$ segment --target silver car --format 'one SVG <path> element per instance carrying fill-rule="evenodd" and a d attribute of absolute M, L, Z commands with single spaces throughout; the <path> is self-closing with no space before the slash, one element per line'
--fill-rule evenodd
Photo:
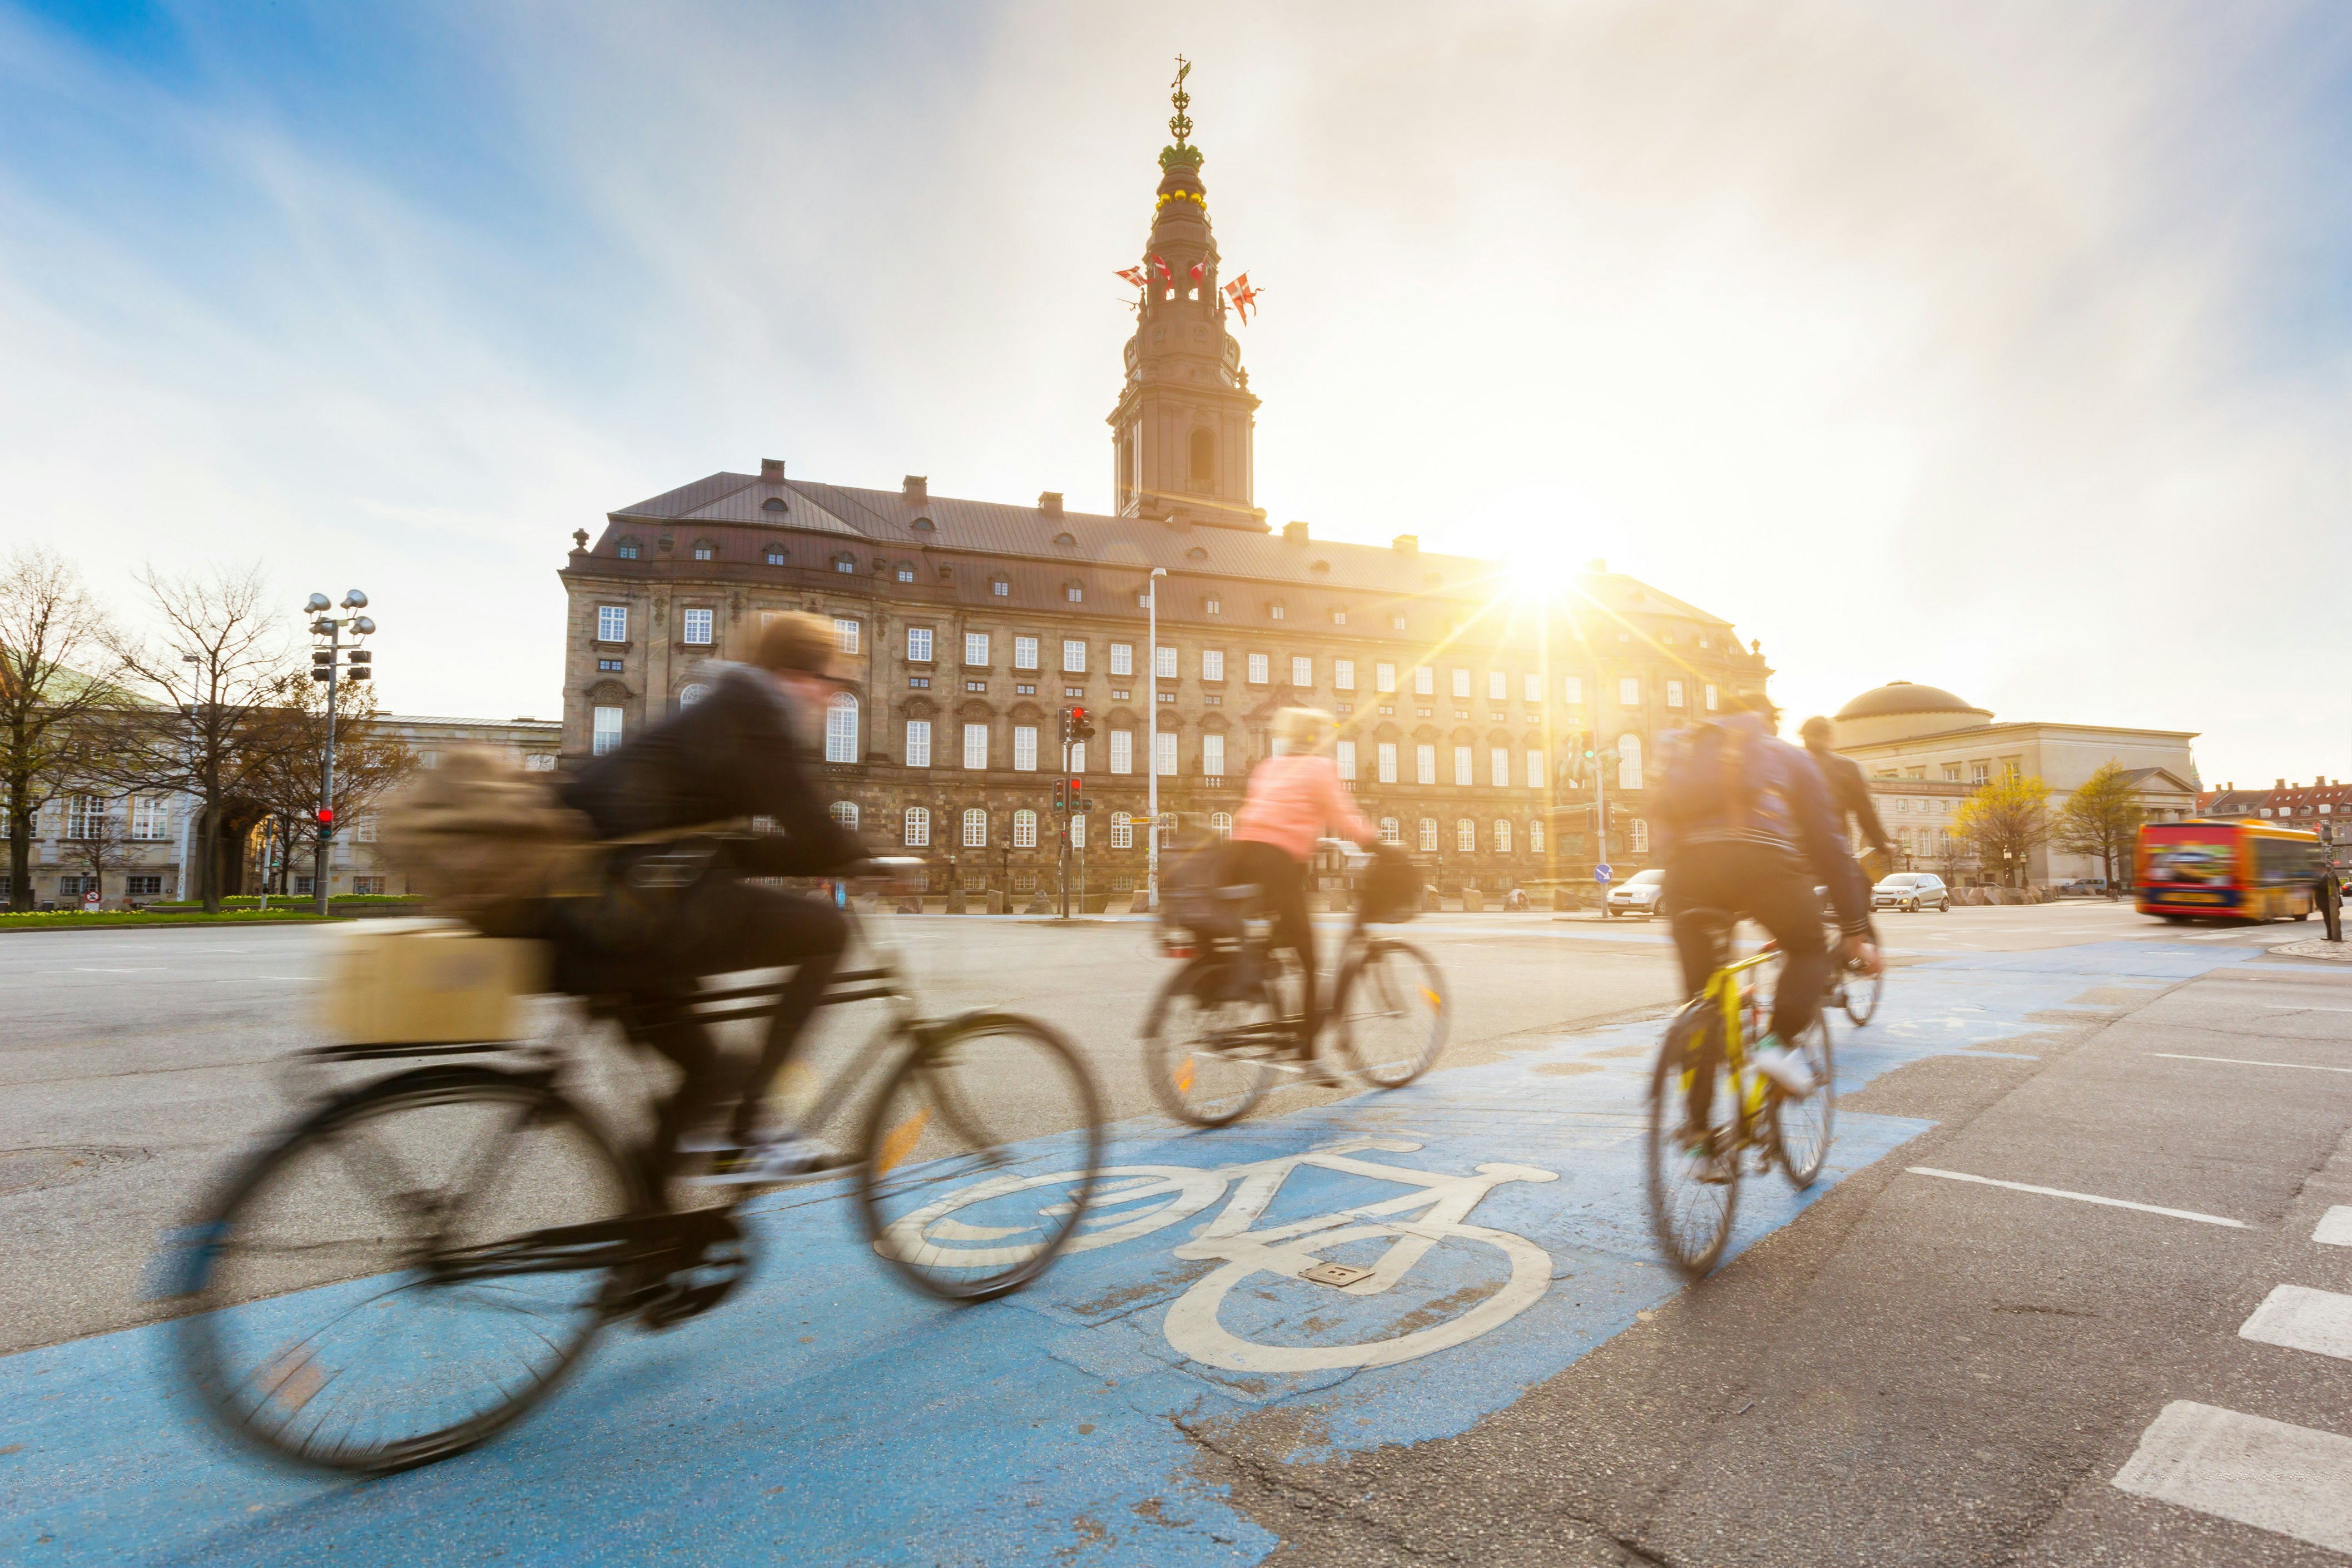
<path fill-rule="evenodd" d="M 1656 915 L 1663 891 L 1664 873 L 1662 869 L 1652 868 L 1637 872 L 1626 881 L 1611 889 L 1604 902 L 1604 917 L 1638 914 L 1646 920 Z"/>
<path fill-rule="evenodd" d="M 1894 909 L 1914 913 L 1929 907 L 1947 913 L 1950 906 L 1950 891 L 1937 875 L 1923 873 L 1898 873 L 1882 879 L 1872 890 L 1873 910 Z"/>

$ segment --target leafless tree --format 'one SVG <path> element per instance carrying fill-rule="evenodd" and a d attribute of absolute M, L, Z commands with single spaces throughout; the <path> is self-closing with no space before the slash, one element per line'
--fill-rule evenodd
<path fill-rule="evenodd" d="M 254 720 L 257 763 L 248 788 L 255 800 L 286 826 L 286 864 L 316 847 L 326 729 L 326 686 L 300 671 L 282 676 L 271 702 Z M 342 687 L 334 732 L 334 817 L 339 835 L 349 840 L 366 809 L 407 777 L 418 763 L 404 742 L 376 722 L 377 705 L 373 683 L 354 682 Z"/>
<path fill-rule="evenodd" d="M 153 706 L 119 711 L 121 737 L 114 748 L 126 784 L 147 790 L 182 790 L 198 800 L 201 846 L 196 879 L 205 910 L 217 913 L 222 899 L 223 842 L 231 801 L 246 793 L 283 735 L 261 720 L 278 694 L 288 658 L 282 617 L 269 611 L 265 581 L 257 565 L 174 577 L 146 567 L 136 577 L 146 596 L 152 624 L 144 637 L 119 638 L 114 645 L 127 676 L 158 699 Z"/>
<path fill-rule="evenodd" d="M 116 813 L 117 801 L 95 795 L 75 797 L 84 805 L 82 811 L 70 812 L 62 850 L 65 862 L 74 866 L 102 891 L 109 875 L 125 869 L 130 862 L 126 822 Z"/>
<path fill-rule="evenodd" d="M 32 908 L 30 854 L 36 817 L 45 805 L 70 786 L 75 753 L 91 743 L 91 721 L 123 701 L 113 637 L 103 610 L 91 598 L 72 564 L 52 551 L 38 546 L 16 548 L 0 566 L 0 811 L 5 811 L 11 909 Z"/>

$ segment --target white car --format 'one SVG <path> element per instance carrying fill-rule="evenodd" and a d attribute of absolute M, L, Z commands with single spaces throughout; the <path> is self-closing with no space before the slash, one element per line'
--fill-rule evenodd
<path fill-rule="evenodd" d="M 1653 868 L 1637 872 L 1626 881 L 1611 888 L 1604 902 L 1604 917 L 1638 914 L 1646 920 L 1656 915 L 1663 892 L 1664 873 L 1662 869 Z"/>
<path fill-rule="evenodd" d="M 1936 875 L 1922 873 L 1898 873 L 1884 878 L 1872 890 L 1872 909 L 1895 909 L 1916 913 L 1927 907 L 1947 913 L 1950 906 L 1949 889 Z"/>

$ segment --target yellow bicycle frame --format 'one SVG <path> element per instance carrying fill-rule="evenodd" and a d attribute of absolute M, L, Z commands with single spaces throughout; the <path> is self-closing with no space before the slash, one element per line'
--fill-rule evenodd
<path fill-rule="evenodd" d="M 1704 994 L 1718 1010 L 1723 1025 L 1726 1063 L 1743 1102 L 1743 1128 L 1761 1117 L 1766 1091 L 1765 1082 L 1760 1074 L 1751 1075 L 1745 1071 L 1746 1034 L 1743 1009 L 1744 995 L 1739 977 L 1779 958 L 1778 951 L 1768 951 L 1717 967 L 1709 977 Z M 1687 1098 L 1696 1069 L 1685 1068 L 1682 1083 Z"/>

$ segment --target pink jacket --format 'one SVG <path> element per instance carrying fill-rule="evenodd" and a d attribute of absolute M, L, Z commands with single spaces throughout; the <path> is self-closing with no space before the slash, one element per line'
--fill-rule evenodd
<path fill-rule="evenodd" d="M 1328 826 L 1367 846 L 1377 838 L 1377 829 L 1360 815 L 1340 783 L 1334 762 L 1327 756 L 1293 754 L 1266 759 L 1257 764 L 1249 776 L 1246 800 L 1234 825 L 1233 839 L 1268 843 L 1283 848 L 1297 859 L 1305 860 Z"/>

